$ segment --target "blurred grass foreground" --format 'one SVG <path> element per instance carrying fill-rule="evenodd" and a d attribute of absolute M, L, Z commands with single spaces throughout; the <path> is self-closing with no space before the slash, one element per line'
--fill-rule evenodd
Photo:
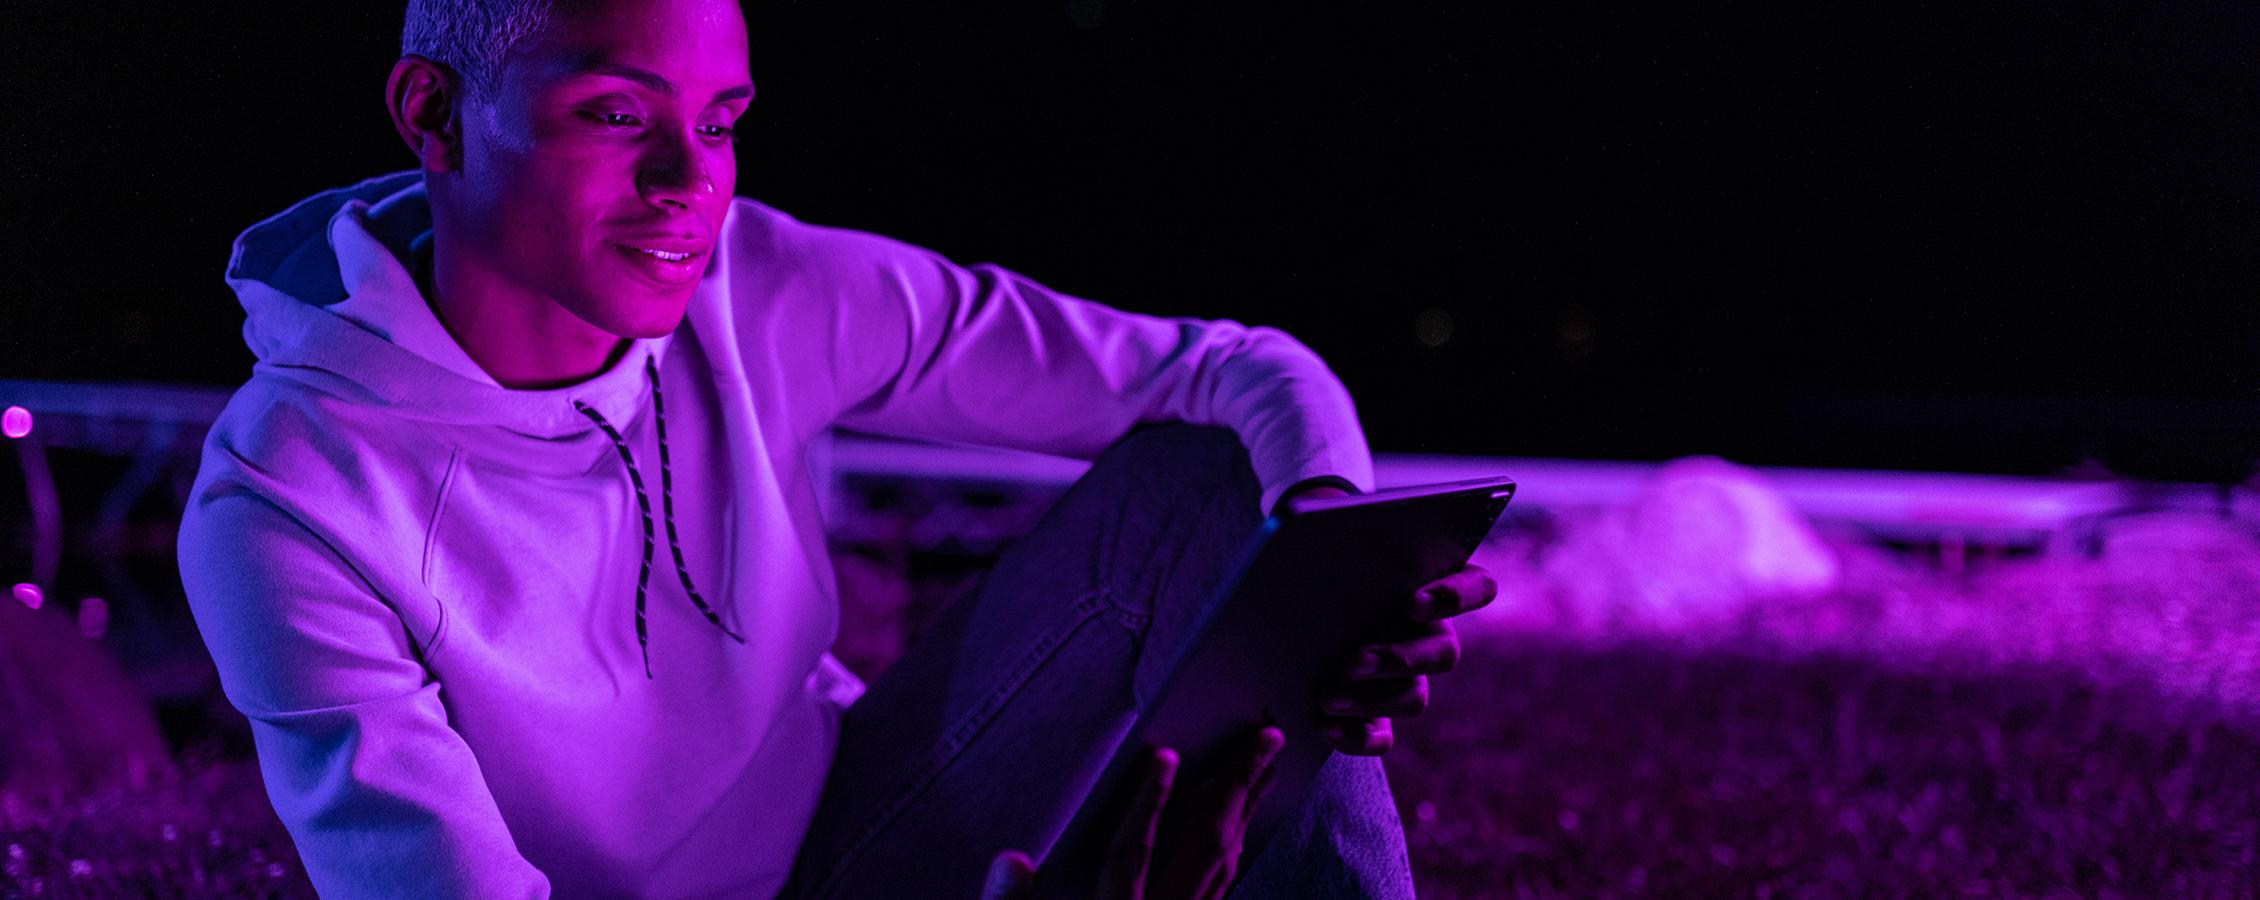
<path fill-rule="evenodd" d="M 1831 896 L 2252 897 L 2260 864 L 2260 543 L 2248 522 L 2169 513 L 2116 521 L 2095 556 L 2001 558 L 1958 571 L 1857 540 L 1799 536 L 1824 575 L 1775 590 L 1758 582 L 1652 579 L 1665 552 L 1639 543 L 1621 517 L 1562 518 L 1541 529 L 1504 529 L 1477 557 L 1503 584 L 1497 604 L 1459 620 L 1466 653 L 1458 670 L 1437 683 L 1429 713 L 1398 724 L 1398 747 L 1387 757 L 1422 893 L 1428 897 Z M 0 896 L 310 896 L 312 892 L 232 724 L 219 724 L 187 746 L 169 746 L 111 658 L 59 609 L 0 602 L 0 786 Z M 978 572 L 944 572 L 864 547 L 837 549 L 849 619 L 841 656 L 871 676 L 908 626 L 857 612 L 932 613 L 934 593 L 961 597 Z M 1703 559 L 1736 553 L 1731 527 L 1719 546 L 1696 547 Z"/>

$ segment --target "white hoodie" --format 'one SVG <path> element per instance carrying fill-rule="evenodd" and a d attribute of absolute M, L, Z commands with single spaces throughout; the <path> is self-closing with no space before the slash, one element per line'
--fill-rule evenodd
<path fill-rule="evenodd" d="M 1348 393 L 1314 354 L 1282 332 L 1232 322 L 1138 316 L 1056 293 L 996 266 L 960 267 L 934 253 L 868 233 L 806 225 L 751 199 L 735 199 L 710 266 L 674 334 L 636 341 L 614 367 L 571 388 L 509 391 L 485 375 L 439 326 L 403 261 L 431 223 L 421 173 L 402 172 L 314 196 L 242 234 L 226 274 L 248 316 L 243 332 L 258 361 L 211 430 L 178 544 L 187 596 L 231 702 L 250 718 L 269 796 L 324 896 L 772 895 L 785 881 L 832 759 L 840 712 L 863 688 L 830 654 L 839 608 L 806 450 L 829 427 L 1091 457 L 1138 423 L 1175 420 L 1230 426 L 1250 448 L 1267 510 L 1294 484 L 1328 475 L 1371 491 L 1371 460 Z"/>

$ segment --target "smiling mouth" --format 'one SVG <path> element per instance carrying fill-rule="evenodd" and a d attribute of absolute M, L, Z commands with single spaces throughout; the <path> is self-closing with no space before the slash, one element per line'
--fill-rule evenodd
<path fill-rule="evenodd" d="M 678 286 L 697 281 L 703 274 L 706 250 L 672 251 L 613 243 L 612 247 L 626 259 L 645 277 L 663 284 Z"/>

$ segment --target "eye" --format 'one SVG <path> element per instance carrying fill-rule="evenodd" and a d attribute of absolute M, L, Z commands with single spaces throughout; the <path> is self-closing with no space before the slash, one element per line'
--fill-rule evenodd
<path fill-rule="evenodd" d="M 729 125 L 710 125 L 701 127 L 700 131 L 710 137 L 722 140 L 734 140 L 735 136 L 734 126 Z"/>
<path fill-rule="evenodd" d="M 631 128 L 640 125 L 642 121 L 632 114 L 626 113 L 582 110 L 578 113 L 582 118 L 595 123 L 614 128 Z"/>

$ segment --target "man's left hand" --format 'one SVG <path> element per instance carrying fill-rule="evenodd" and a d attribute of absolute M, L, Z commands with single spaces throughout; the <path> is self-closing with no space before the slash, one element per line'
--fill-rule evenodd
<path fill-rule="evenodd" d="M 1394 745 L 1390 718 L 1418 715 L 1426 709 L 1430 695 L 1429 676 L 1449 672 L 1459 661 L 1460 646 L 1449 618 L 1484 607 L 1496 598 L 1498 584 L 1484 569 L 1470 564 L 1418 589 L 1407 603 L 1405 620 L 1413 625 L 1411 636 L 1362 645 L 1349 659 L 1340 679 L 1318 699 L 1328 718 L 1327 737 L 1337 751 L 1352 755 L 1381 756 Z M 1348 496 L 1348 492 L 1322 484 L 1293 493 L 1281 505 L 1298 499 Z"/>

